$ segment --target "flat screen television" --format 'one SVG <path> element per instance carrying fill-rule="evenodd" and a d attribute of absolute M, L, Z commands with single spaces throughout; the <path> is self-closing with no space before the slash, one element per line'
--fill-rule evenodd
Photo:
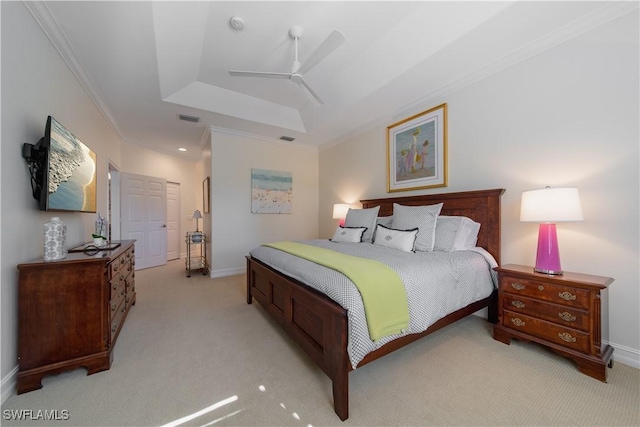
<path fill-rule="evenodd" d="M 23 154 L 28 164 L 31 177 L 32 196 L 38 201 L 40 210 L 48 210 L 63 211 L 96 212 L 97 165 L 95 153 L 52 117 L 48 116 L 44 136 L 37 144 L 24 143 L 23 148 Z"/>

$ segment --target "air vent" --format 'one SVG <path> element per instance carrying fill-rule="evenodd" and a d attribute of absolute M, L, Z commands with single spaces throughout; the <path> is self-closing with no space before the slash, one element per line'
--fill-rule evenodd
<path fill-rule="evenodd" d="M 290 142 L 295 140 L 295 138 L 287 136 L 282 136 L 278 139 Z"/>
<path fill-rule="evenodd" d="M 180 120 L 197 123 L 200 121 L 200 118 L 195 116 L 192 116 L 181 114 L 180 113 L 179 118 Z"/>

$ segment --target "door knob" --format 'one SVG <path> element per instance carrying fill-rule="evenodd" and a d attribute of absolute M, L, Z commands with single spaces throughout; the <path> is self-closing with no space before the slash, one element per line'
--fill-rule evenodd
<path fill-rule="evenodd" d="M 165 224 L 164 224 L 160 227 L 165 228 L 168 226 Z"/>

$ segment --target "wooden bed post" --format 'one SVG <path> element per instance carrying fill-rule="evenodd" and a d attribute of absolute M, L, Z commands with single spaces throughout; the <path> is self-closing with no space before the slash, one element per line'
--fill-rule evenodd
<path fill-rule="evenodd" d="M 337 345 L 330 348 L 331 354 L 329 358 L 332 366 L 331 371 L 332 387 L 334 403 L 334 411 L 343 422 L 349 417 L 349 384 L 348 375 L 351 370 L 351 365 L 347 351 L 348 341 L 347 333 L 348 329 L 348 321 L 346 316 L 333 316 L 332 329 L 332 336 L 339 337 Z"/>
<path fill-rule="evenodd" d="M 246 268 L 246 298 L 247 304 L 252 304 L 252 299 L 251 286 L 252 282 L 251 278 L 252 272 L 250 266 L 250 257 L 248 256 L 245 258 L 247 259 Z"/>

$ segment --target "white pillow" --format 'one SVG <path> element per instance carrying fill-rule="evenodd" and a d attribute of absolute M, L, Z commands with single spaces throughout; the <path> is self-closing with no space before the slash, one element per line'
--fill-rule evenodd
<path fill-rule="evenodd" d="M 371 243 L 376 224 L 377 217 L 380 207 L 381 206 L 375 206 L 377 207 L 366 209 L 349 209 L 345 219 L 345 227 L 365 227 L 367 228 L 362 237 L 362 242 L 367 242 Z"/>
<path fill-rule="evenodd" d="M 410 230 L 399 230 L 388 228 L 379 224 L 376 228 L 374 244 L 396 249 L 407 252 L 413 252 L 414 246 L 419 229 L 417 228 Z"/>
<path fill-rule="evenodd" d="M 464 250 L 471 247 L 475 247 L 477 240 L 477 236 L 480 228 L 480 224 L 466 217 L 460 216 L 438 216 L 436 223 L 434 250 L 439 251 L 450 252 Z"/>
<path fill-rule="evenodd" d="M 393 228 L 403 230 L 419 229 L 415 243 L 415 251 L 432 251 L 434 246 L 436 222 L 436 220 L 442 208 L 443 203 L 425 206 L 405 206 L 394 203 L 393 214 Z"/>
<path fill-rule="evenodd" d="M 333 242 L 356 242 L 358 243 L 362 241 L 362 237 L 367 228 L 365 227 L 345 227 L 339 226 L 334 233 L 333 237 L 330 240 Z"/>

